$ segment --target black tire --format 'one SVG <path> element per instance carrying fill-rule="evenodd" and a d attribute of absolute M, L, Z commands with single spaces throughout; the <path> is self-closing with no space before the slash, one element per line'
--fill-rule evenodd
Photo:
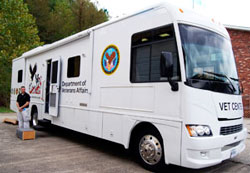
<path fill-rule="evenodd" d="M 38 124 L 38 113 L 37 112 L 33 112 L 31 116 L 30 126 L 33 128 L 35 128 Z"/>
<path fill-rule="evenodd" d="M 146 130 L 138 132 L 132 143 L 132 151 L 136 158 L 137 162 L 141 165 L 146 169 L 155 172 L 157 172 L 161 170 L 165 164 L 164 155 L 164 151 L 162 138 L 157 130 L 156 130 L 152 128 Z M 154 151 L 148 150 L 149 151 L 143 150 L 142 152 L 142 148 L 146 149 L 149 146 L 150 149 L 152 144 L 153 147 L 154 145 L 155 150 Z M 153 155 L 152 157 L 148 157 L 151 158 L 147 160 L 146 158 L 152 151 Z M 148 143 L 148 144 L 145 143 L 149 142 Z"/>

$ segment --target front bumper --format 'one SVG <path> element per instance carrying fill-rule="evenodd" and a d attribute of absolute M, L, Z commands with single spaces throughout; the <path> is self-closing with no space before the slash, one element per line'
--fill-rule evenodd
<path fill-rule="evenodd" d="M 212 166 L 220 163 L 224 160 L 231 158 L 237 155 L 245 149 L 245 140 L 247 136 L 247 130 L 248 129 L 244 128 L 241 132 L 229 135 L 223 136 L 206 137 L 196 138 L 186 137 L 183 142 L 182 150 L 182 154 L 181 165 L 185 167 L 196 169 Z"/>

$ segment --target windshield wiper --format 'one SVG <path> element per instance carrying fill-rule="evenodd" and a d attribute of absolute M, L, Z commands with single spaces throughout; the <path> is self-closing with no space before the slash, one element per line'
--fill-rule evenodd
<path fill-rule="evenodd" d="M 207 77 L 209 76 L 204 74 L 206 73 L 198 73 L 196 74 L 190 78 L 193 79 L 198 79 L 211 80 L 211 78 Z M 225 81 L 220 78 L 219 78 L 215 77 L 217 78 L 212 79 L 218 81 L 222 82 Z"/>
<path fill-rule="evenodd" d="M 240 80 L 232 77 L 228 77 L 231 79 L 235 81 L 239 81 Z"/>
<path fill-rule="evenodd" d="M 207 71 L 202 71 L 209 74 L 213 74 L 213 75 L 226 78 L 229 82 L 232 87 L 231 89 L 232 89 L 234 93 L 236 90 L 231 80 L 235 80 L 238 81 L 240 80 L 230 77 L 226 76 L 228 75 L 216 73 Z"/>

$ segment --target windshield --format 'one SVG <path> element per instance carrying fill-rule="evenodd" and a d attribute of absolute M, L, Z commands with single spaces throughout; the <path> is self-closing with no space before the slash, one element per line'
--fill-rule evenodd
<path fill-rule="evenodd" d="M 183 51 L 185 59 L 185 66 L 186 70 L 187 84 L 194 87 L 220 92 L 228 93 L 233 94 L 239 94 L 239 90 L 238 77 L 235 62 L 234 56 L 232 51 L 232 47 L 230 41 L 222 36 L 214 32 L 204 29 L 193 26 L 181 24 L 179 26 L 181 36 L 182 46 Z"/>

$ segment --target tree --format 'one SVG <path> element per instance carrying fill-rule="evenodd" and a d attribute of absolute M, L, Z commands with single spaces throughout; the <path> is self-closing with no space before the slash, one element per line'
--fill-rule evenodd
<path fill-rule="evenodd" d="M 23 0 L 0 0 L 0 82 L 0 106 L 8 106 L 9 102 L 10 87 L 11 73 L 11 64 L 13 59 L 20 56 L 25 52 L 42 44 L 38 36 L 38 31 L 33 16 L 28 13 L 28 8 L 23 2 Z"/>
<path fill-rule="evenodd" d="M 49 24 L 48 23 L 49 19 L 50 21 L 50 15 L 51 9 L 53 9 L 55 4 L 55 0 L 25 0 L 25 4 L 26 2 L 28 5 L 29 12 L 34 16 L 36 20 L 36 24 L 38 28 L 39 32 L 38 34 L 42 42 L 49 43 L 51 43 L 51 34 L 48 30 L 47 28 Z"/>
<path fill-rule="evenodd" d="M 30 11 L 36 19 L 36 23 L 38 27 L 39 31 L 39 35 L 42 41 L 46 43 L 51 43 L 93 26 L 108 20 L 108 15 L 107 10 L 100 9 L 99 11 L 96 6 L 96 5 L 88 0 L 24 0 L 28 5 Z"/>
<path fill-rule="evenodd" d="M 76 31 L 78 32 L 83 30 L 101 23 L 106 21 L 108 20 L 108 16 L 106 12 L 102 9 L 98 10 L 96 6 L 91 2 L 88 0 L 75 0 L 72 5 L 72 10 L 74 14 L 75 18 L 76 27 Z"/>
<path fill-rule="evenodd" d="M 56 1 L 55 5 L 54 3 L 54 8 L 50 13 L 50 18 L 47 22 L 47 30 L 50 34 L 51 37 L 50 38 L 51 41 L 55 41 L 63 38 L 67 36 L 71 35 L 75 33 L 74 18 L 71 8 L 71 5 L 69 1 L 67 0 L 59 0 L 61 1 Z"/>

